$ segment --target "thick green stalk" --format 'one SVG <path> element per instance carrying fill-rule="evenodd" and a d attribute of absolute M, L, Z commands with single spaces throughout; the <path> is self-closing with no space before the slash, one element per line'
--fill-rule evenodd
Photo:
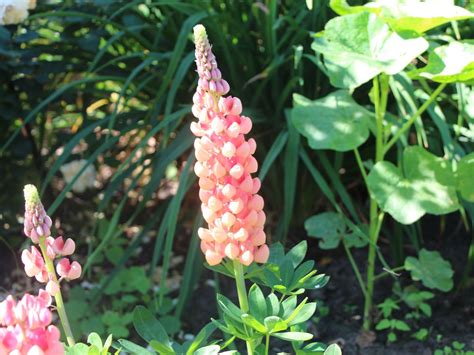
<path fill-rule="evenodd" d="M 241 263 L 238 260 L 234 260 L 233 264 L 234 268 L 234 274 L 236 282 L 237 292 L 240 306 L 241 310 L 245 313 L 249 313 L 249 304 L 247 296 L 243 267 Z M 253 355 L 253 345 L 251 341 L 246 341 L 247 349 L 247 354 Z"/>
<path fill-rule="evenodd" d="M 375 260 L 377 243 L 380 229 L 379 220 L 379 211 L 377 203 L 371 196 L 370 203 L 369 247 L 367 269 L 367 275 L 366 290 L 364 306 L 364 315 L 363 328 L 368 331 L 371 327 L 371 312 L 373 305 L 374 279 L 375 269 Z M 382 81 L 382 93 L 380 87 L 379 78 L 374 78 L 373 83 L 374 102 L 376 119 L 376 143 L 375 162 L 383 161 L 384 155 L 384 140 L 383 123 L 387 101 L 388 91 L 388 81 L 386 77 L 381 79 Z"/>
<path fill-rule="evenodd" d="M 58 284 L 59 289 L 58 293 L 54 296 L 57 310 L 63 329 L 69 346 L 74 346 L 75 342 L 66 312 L 59 284 L 53 262 L 47 255 L 47 250 L 45 242 L 45 237 L 39 237 L 39 243 L 40 247 L 46 266 L 48 274 L 52 281 Z"/>

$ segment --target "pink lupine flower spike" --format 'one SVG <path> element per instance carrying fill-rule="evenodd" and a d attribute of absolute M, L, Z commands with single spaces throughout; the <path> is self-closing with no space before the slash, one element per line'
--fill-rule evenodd
<path fill-rule="evenodd" d="M 198 121 L 191 124 L 191 131 L 197 137 L 194 144 L 197 161 L 194 170 L 199 179 L 200 190 L 199 194 L 202 204 L 202 213 L 209 227 L 199 229 L 202 250 L 209 265 L 217 265 L 226 257 L 248 266 L 253 262 L 265 263 L 269 256 L 269 247 L 265 244 L 266 236 L 263 229 L 266 218 L 263 210 L 264 200 L 258 193 L 261 185 L 260 180 L 251 176 L 258 168 L 258 164 L 253 155 L 256 149 L 256 141 L 252 138 L 246 140 L 245 135 L 249 133 L 252 127 L 252 120 L 242 114 L 242 103 L 237 97 L 223 96 L 229 92 L 229 84 L 223 79 L 203 26 L 198 24 L 194 29 L 196 63 L 199 79 L 197 89 L 194 95 L 192 111 Z"/>

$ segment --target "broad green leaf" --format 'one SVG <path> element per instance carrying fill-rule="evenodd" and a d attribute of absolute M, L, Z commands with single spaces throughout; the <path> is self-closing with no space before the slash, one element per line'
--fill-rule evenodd
<path fill-rule="evenodd" d="M 425 67 L 409 72 L 410 77 L 417 79 L 421 77 L 430 79 L 436 82 L 442 83 L 465 82 L 472 83 L 474 79 L 474 44 L 471 42 L 460 42 L 454 41 L 447 45 L 438 47 L 436 48 L 429 54 L 428 63 Z"/>
<path fill-rule="evenodd" d="M 363 12 L 355 14 L 334 18 L 327 23 L 323 32 L 316 34 L 312 47 L 318 55 L 323 55 L 325 61 L 320 65 L 329 77 L 332 85 L 339 88 L 355 88 L 367 82 L 381 73 L 393 75 L 401 71 L 414 59 L 425 51 L 429 46 L 427 41 L 422 38 L 404 39 L 394 32 L 382 20 L 372 13 Z"/>
<path fill-rule="evenodd" d="M 341 240 L 347 232 L 347 229 L 342 216 L 335 212 L 325 212 L 311 217 L 306 220 L 304 225 L 309 237 L 315 237 L 322 240 L 318 243 L 321 249 L 334 249 L 338 247 Z"/>
<path fill-rule="evenodd" d="M 330 344 L 327 349 L 324 351 L 324 355 L 342 355 L 342 352 L 340 348 L 337 344 Z"/>
<path fill-rule="evenodd" d="M 298 131 L 308 139 L 309 146 L 314 149 L 329 149 L 339 151 L 346 151 L 351 150 L 359 146 L 365 142 L 369 136 L 369 122 L 372 118 L 373 114 L 355 102 L 347 91 L 339 90 L 323 98 L 313 101 L 308 100 L 300 95 L 294 94 L 294 107 L 291 113 L 291 117 L 293 124 Z"/>
<path fill-rule="evenodd" d="M 393 328 L 402 331 L 409 331 L 410 329 L 410 327 L 404 321 L 398 320 L 392 320 L 392 322 Z"/>
<path fill-rule="evenodd" d="M 331 0 L 330 5 L 333 10 L 340 15 L 342 15 L 367 11 L 375 13 L 391 26 L 393 30 L 400 32 L 420 34 L 434 28 L 452 21 L 467 19 L 474 17 L 474 14 L 463 8 L 455 5 L 453 0 L 379 0 L 367 3 L 365 6 L 349 6 L 345 0 Z"/>
<path fill-rule="evenodd" d="M 156 340 L 159 342 L 164 344 L 171 350 L 169 339 L 167 334 L 160 322 L 158 321 L 148 309 L 142 306 L 138 306 L 134 309 L 133 316 L 133 323 L 136 330 L 139 335 L 145 340 L 149 342 L 152 340 Z"/>
<path fill-rule="evenodd" d="M 241 321 L 241 317 L 243 313 L 240 309 L 227 298 L 221 294 L 217 294 L 217 302 L 223 313 L 227 315 L 233 319 L 238 321 L 240 322 Z"/>
<path fill-rule="evenodd" d="M 421 281 L 423 285 L 429 288 L 434 288 L 446 292 L 451 290 L 453 286 L 453 280 L 452 278 L 454 273 L 450 263 L 442 258 L 440 254 L 436 251 L 429 251 L 425 249 L 422 249 L 419 254 L 419 258 L 411 257 L 407 257 L 404 264 L 405 269 L 411 272 L 412 279 L 416 281 Z"/>
<path fill-rule="evenodd" d="M 474 202 L 474 182 L 473 184 L 474 176 L 474 152 L 465 156 L 460 160 L 456 174 L 457 182 L 457 188 L 464 199 L 471 202 Z"/>
<path fill-rule="evenodd" d="M 416 221 L 426 213 L 438 215 L 449 213 L 459 209 L 459 204 L 456 194 L 454 177 L 449 162 L 435 156 L 418 146 L 413 146 L 405 149 L 403 156 L 404 175 L 396 166 L 389 162 L 379 162 L 372 169 L 368 177 L 368 185 L 371 196 L 375 199 L 381 208 L 402 224 L 410 224 Z"/>
<path fill-rule="evenodd" d="M 305 341 L 309 340 L 313 338 L 313 335 L 309 333 L 303 332 L 283 332 L 279 333 L 275 333 L 271 335 L 273 336 L 283 340 L 290 341 Z"/>

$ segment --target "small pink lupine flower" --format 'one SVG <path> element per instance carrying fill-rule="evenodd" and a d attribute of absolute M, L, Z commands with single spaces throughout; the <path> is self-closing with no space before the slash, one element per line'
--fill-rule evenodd
<path fill-rule="evenodd" d="M 226 257 L 233 260 L 238 260 L 245 265 L 250 265 L 253 261 L 264 263 L 268 260 L 269 250 L 265 243 L 266 237 L 263 229 L 266 218 L 263 210 L 264 200 L 258 193 L 261 185 L 260 180 L 251 176 L 258 168 L 258 164 L 253 155 L 256 149 L 255 139 L 246 140 L 244 135 L 250 132 L 252 125 L 251 119 L 242 115 L 242 103 L 237 97 L 223 97 L 229 90 L 229 85 L 222 77 L 207 37 L 205 29 L 201 24 L 194 27 L 196 61 L 199 78 L 197 89 L 194 95 L 192 112 L 199 121 L 191 123 L 191 130 L 197 137 L 194 146 L 197 161 L 194 170 L 199 179 L 200 195 L 203 216 L 208 224 L 208 228 L 201 228 L 198 232 L 201 242 L 201 248 L 209 265 L 217 265 Z"/>
<path fill-rule="evenodd" d="M 48 237 L 50 234 L 50 229 L 52 224 L 52 220 L 47 214 L 40 200 L 36 187 L 32 185 L 26 185 L 24 188 L 25 205 L 24 226 L 24 233 L 35 243 L 39 243 L 39 237 Z"/>
<path fill-rule="evenodd" d="M 26 293 L 18 303 L 9 295 L 6 300 L 0 303 L 0 354 L 15 354 L 19 355 L 23 354 L 32 355 L 40 354 L 47 355 L 64 355 L 64 349 L 60 339 L 60 335 L 59 331 L 55 326 L 51 325 L 52 315 L 49 309 L 51 302 L 51 298 L 47 292 L 41 289 L 37 297 Z"/>
<path fill-rule="evenodd" d="M 75 242 L 70 238 L 66 239 L 66 241 L 64 241 L 62 236 L 60 236 L 56 238 L 52 244 L 53 251 L 58 255 L 65 256 L 71 255 L 74 253 L 75 249 Z"/>
<path fill-rule="evenodd" d="M 82 270 L 81 265 L 76 261 L 70 262 L 69 258 L 62 258 L 58 263 L 56 267 L 56 270 L 58 274 L 62 277 L 67 279 L 70 280 L 76 279 L 80 277 Z"/>
<path fill-rule="evenodd" d="M 46 282 L 48 279 L 48 275 L 45 263 L 42 255 L 35 246 L 31 246 L 31 251 L 24 249 L 21 256 L 21 259 L 24 264 L 25 268 L 25 273 L 30 277 L 34 277 L 40 282 Z"/>

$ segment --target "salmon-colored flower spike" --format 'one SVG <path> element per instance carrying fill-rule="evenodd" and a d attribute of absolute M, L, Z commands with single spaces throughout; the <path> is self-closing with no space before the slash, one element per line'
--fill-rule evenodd
<path fill-rule="evenodd" d="M 200 195 L 203 216 L 208 224 L 208 228 L 199 228 L 201 248 L 209 265 L 217 265 L 226 257 L 232 260 L 238 260 L 245 265 L 250 265 L 253 261 L 264 264 L 269 258 L 269 247 L 265 244 L 266 236 L 263 229 L 266 218 L 263 208 L 264 200 L 258 193 L 261 185 L 260 180 L 251 176 L 258 168 L 258 164 L 253 155 L 256 149 L 256 143 L 253 138 L 246 140 L 244 135 L 250 132 L 252 125 L 251 119 L 242 115 L 242 103 L 237 97 L 224 96 L 229 90 L 229 85 L 222 77 L 211 49 L 204 26 L 198 24 L 194 29 L 197 70 L 199 78 L 192 111 L 198 122 L 191 123 L 191 130 L 197 137 L 194 144 L 197 161 L 194 168 L 196 174 L 199 178 Z"/>
<path fill-rule="evenodd" d="M 52 320 L 52 314 L 49 308 L 51 304 L 51 297 L 45 290 L 40 290 L 38 296 L 34 296 L 26 293 L 21 300 L 16 302 L 10 294 L 4 301 L 0 303 L 0 354 L 55 355 L 60 355 L 64 354 L 64 348 L 60 340 L 60 332 L 55 326 L 50 324 Z"/>

